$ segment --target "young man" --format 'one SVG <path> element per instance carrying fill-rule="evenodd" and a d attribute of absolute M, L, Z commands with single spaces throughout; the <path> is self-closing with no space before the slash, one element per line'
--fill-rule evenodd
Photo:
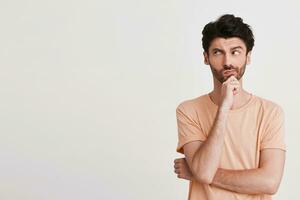
<path fill-rule="evenodd" d="M 284 113 L 280 106 L 271 101 L 256 96 L 244 90 L 242 86 L 242 79 L 246 66 L 250 61 L 251 51 L 254 45 L 254 38 L 250 26 L 244 23 L 242 19 L 233 15 L 223 15 L 217 21 L 207 24 L 202 31 L 203 36 L 202 41 L 204 52 L 204 63 L 209 65 L 213 75 L 214 88 L 212 92 L 183 102 L 176 109 L 179 142 L 178 140 L 177 152 L 185 154 L 185 158 L 174 159 L 175 172 L 179 178 L 190 180 L 188 200 L 270 200 L 272 195 L 277 191 L 280 184 L 283 172 L 285 159 L 284 126 Z"/>

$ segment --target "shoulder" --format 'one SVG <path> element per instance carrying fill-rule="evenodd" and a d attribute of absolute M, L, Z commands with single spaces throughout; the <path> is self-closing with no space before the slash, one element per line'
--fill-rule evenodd
<path fill-rule="evenodd" d="M 207 94 L 206 94 L 194 98 L 185 100 L 181 102 L 177 105 L 176 111 L 178 112 L 182 112 L 187 113 L 195 111 L 197 109 L 202 106 L 206 103 Z"/>
<path fill-rule="evenodd" d="M 266 113 L 273 114 L 284 114 L 283 108 L 277 103 L 272 100 L 271 100 L 257 96 L 255 96 L 257 105 Z"/>

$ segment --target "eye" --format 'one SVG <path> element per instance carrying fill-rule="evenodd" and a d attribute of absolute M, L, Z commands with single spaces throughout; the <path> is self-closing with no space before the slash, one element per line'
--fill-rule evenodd
<path fill-rule="evenodd" d="M 236 50 L 235 50 L 231 53 L 234 55 L 239 55 L 240 53 L 240 51 Z"/>
<path fill-rule="evenodd" d="M 215 55 L 219 55 L 221 52 L 218 50 L 214 50 L 216 51 L 213 51 L 214 56 Z"/>

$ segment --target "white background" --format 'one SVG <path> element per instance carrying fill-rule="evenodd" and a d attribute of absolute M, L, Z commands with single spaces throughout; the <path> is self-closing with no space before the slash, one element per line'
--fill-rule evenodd
<path fill-rule="evenodd" d="M 300 5 L 299 1 L 231 1 L 169 0 L 161 1 L 115 0 L 102 2 L 95 0 L 75 1 L 59 0 L 0 0 L 0 195 L 0 199 L 11 200 L 50 200 L 83 199 L 164 200 L 168 199 L 177 200 L 187 199 L 188 181 L 178 179 L 173 171 L 173 160 L 182 155 L 176 154 L 177 134 L 175 112 L 176 106 L 184 100 L 209 92 L 212 88 L 212 77 L 208 66 L 203 64 L 201 41 L 201 32 L 205 24 L 226 13 L 232 13 L 243 18 L 245 22 L 253 27 L 256 40 L 252 55 L 252 64 L 248 66 L 244 78 L 244 88 L 256 95 L 272 100 L 283 107 L 286 117 L 286 130 L 287 158 L 284 176 L 280 189 L 273 199 L 297 199 L 299 195 L 298 189 L 300 160 L 298 155 L 300 134 L 299 121 L 299 83 Z"/>

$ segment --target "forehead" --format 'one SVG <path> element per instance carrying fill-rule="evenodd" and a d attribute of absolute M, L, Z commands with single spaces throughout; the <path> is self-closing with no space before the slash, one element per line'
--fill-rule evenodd
<path fill-rule="evenodd" d="M 246 50 L 246 46 L 243 40 L 237 37 L 227 38 L 228 39 L 218 37 L 213 40 L 212 41 L 210 45 L 209 49 L 216 49 L 214 48 L 223 49 L 229 49 L 234 48 L 239 46 Z"/>

